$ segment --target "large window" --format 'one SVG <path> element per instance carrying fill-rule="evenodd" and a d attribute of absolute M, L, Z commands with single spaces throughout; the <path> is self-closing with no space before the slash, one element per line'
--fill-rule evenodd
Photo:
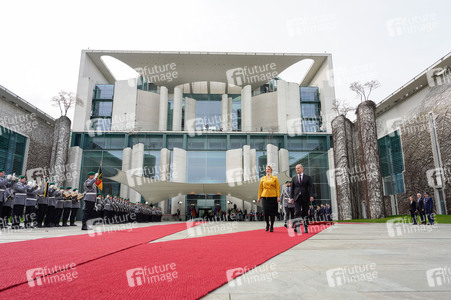
<path fill-rule="evenodd" d="M 400 136 L 399 135 L 399 131 L 396 131 L 386 136 L 385 136 L 378 140 L 380 156 L 381 168 L 384 185 L 384 195 L 391 195 L 403 193 L 405 192 L 403 175 L 404 167 Z"/>
<path fill-rule="evenodd" d="M 111 120 L 113 107 L 114 89 L 114 85 L 95 85 L 94 92 L 92 101 L 91 118 L 91 129 L 98 132 L 111 130 Z"/>
<path fill-rule="evenodd" d="M 15 173 L 19 175 L 23 173 L 23 168 L 25 157 L 27 138 L 15 132 L 0 126 L 0 168 L 5 170 L 5 174 L 11 173 Z"/>
<path fill-rule="evenodd" d="M 301 114 L 302 122 L 302 128 L 303 132 L 320 132 L 322 124 L 321 113 L 321 108 L 319 98 L 319 92 L 317 87 L 300 87 Z"/>
<path fill-rule="evenodd" d="M 221 101 L 196 101 L 196 130 L 202 130 L 206 129 L 213 130 L 221 130 L 222 126 L 221 117 Z"/>
<path fill-rule="evenodd" d="M 221 183 L 226 182 L 226 153 L 221 151 L 188 151 L 187 154 L 187 182 L 192 183 Z"/>

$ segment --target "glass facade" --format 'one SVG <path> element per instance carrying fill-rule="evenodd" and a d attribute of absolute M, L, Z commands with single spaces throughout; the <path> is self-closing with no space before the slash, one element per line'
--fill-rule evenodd
<path fill-rule="evenodd" d="M 92 101 L 91 118 L 91 127 L 90 129 L 98 131 L 109 131 L 111 128 L 111 121 L 113 105 L 114 91 L 114 85 L 96 85 L 94 89 L 93 97 Z"/>
<path fill-rule="evenodd" d="M 382 177 L 383 177 L 384 191 L 384 195 L 389 195 L 400 194 L 405 192 L 403 172 L 404 170 L 403 153 L 402 155 L 401 140 L 398 130 L 385 136 L 378 140 L 380 156 Z"/>
<path fill-rule="evenodd" d="M 1 126 L 0 127 L 0 169 L 4 169 L 6 174 L 10 174 L 23 175 L 24 169 L 25 153 L 26 155 L 27 138 L 24 136 Z"/>
<path fill-rule="evenodd" d="M 303 132 L 320 132 L 322 124 L 321 111 L 321 104 L 319 98 L 319 91 L 317 87 L 300 87 L 301 114 L 302 124 L 302 128 Z"/>
<path fill-rule="evenodd" d="M 119 194 L 120 184 L 106 178 L 115 174 L 115 169 L 122 169 L 122 152 L 125 147 L 132 147 L 139 142 L 144 144 L 144 151 L 143 176 L 159 178 L 160 150 L 165 147 L 171 150 L 175 147 L 185 149 L 187 153 L 187 183 L 226 183 L 226 150 L 241 148 L 245 145 L 250 145 L 251 149 L 256 149 L 256 162 L 259 177 L 264 176 L 267 161 L 266 150 L 266 145 L 270 143 L 289 150 L 290 177 L 295 174 L 295 166 L 299 163 L 303 164 L 306 174 L 312 176 L 316 193 L 315 198 L 315 203 L 330 203 L 330 191 L 326 175 L 328 167 L 328 159 L 327 152 L 331 145 L 331 135 L 308 135 L 292 137 L 282 134 L 274 134 L 270 137 L 266 134 L 243 134 L 225 133 L 207 134 L 191 137 L 185 133 L 167 133 L 111 134 L 106 134 L 99 136 L 91 136 L 85 133 L 73 133 L 71 141 L 73 146 L 79 146 L 83 148 L 82 176 L 80 182 L 80 188 L 89 171 L 97 171 L 101 162 L 104 175 L 104 194 L 112 193 Z M 197 198 L 183 204 L 189 205 L 197 201 L 203 200 L 206 195 L 190 195 Z M 196 209 L 207 203 L 196 202 Z M 226 202 L 218 202 L 223 210 Z"/>

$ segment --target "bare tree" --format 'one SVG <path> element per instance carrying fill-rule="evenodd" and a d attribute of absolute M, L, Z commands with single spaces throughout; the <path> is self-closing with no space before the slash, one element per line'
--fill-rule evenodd
<path fill-rule="evenodd" d="M 360 98 L 361 102 L 369 100 L 369 97 L 371 93 L 374 89 L 378 88 L 381 86 L 378 80 L 372 80 L 362 84 L 356 81 L 350 84 L 350 89 L 355 92 L 357 93 L 357 94 Z"/>
<path fill-rule="evenodd" d="M 61 90 L 58 94 L 58 95 L 53 97 L 51 101 L 52 102 L 52 106 L 59 107 L 61 114 L 61 116 L 67 116 L 67 113 L 70 108 L 76 104 L 83 105 L 83 101 L 75 96 L 74 93 L 68 92 Z"/>
<path fill-rule="evenodd" d="M 342 115 L 346 117 L 347 118 L 348 113 L 355 110 L 357 108 L 353 106 L 352 106 L 345 100 L 343 100 L 335 99 L 332 104 L 332 110 L 334 110 L 338 115 Z"/>

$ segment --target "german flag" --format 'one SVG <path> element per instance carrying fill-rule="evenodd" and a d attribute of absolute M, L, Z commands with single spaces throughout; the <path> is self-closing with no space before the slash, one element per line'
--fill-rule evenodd
<path fill-rule="evenodd" d="M 98 172 L 98 175 L 96 180 L 95 183 L 97 187 L 101 190 L 103 190 L 102 174 L 102 170 L 100 165 Z"/>

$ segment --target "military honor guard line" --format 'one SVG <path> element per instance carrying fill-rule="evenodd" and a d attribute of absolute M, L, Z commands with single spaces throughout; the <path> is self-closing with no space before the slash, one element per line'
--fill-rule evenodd
<path fill-rule="evenodd" d="M 98 174 L 94 172 L 89 172 L 88 177 L 83 186 L 84 192 L 80 194 L 77 188 L 58 186 L 54 183 L 43 181 L 27 181 L 26 177 L 22 175 L 17 177 L 13 174 L 5 175 L 4 170 L 0 169 L 0 229 L 44 228 L 78 226 L 75 223 L 78 211 L 81 207 L 81 201 L 84 201 L 82 223 L 82 230 L 89 230 L 88 224 L 95 225 L 91 220 L 97 220 L 105 224 L 115 224 L 131 222 L 160 222 L 162 215 L 161 208 L 146 205 L 142 203 L 133 203 L 123 198 L 111 195 L 103 196 L 98 194 L 97 184 L 103 184 L 98 180 Z"/>

